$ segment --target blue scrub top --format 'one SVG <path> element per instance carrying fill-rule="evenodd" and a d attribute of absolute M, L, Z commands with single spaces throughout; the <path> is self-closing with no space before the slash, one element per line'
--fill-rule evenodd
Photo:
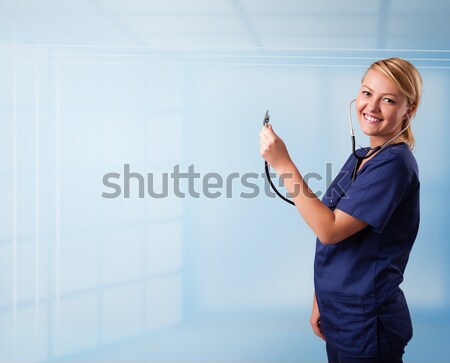
<path fill-rule="evenodd" d="M 350 357 L 371 358 L 377 356 L 377 318 L 381 321 L 393 343 L 400 346 L 405 346 L 412 336 L 412 325 L 406 301 L 399 286 L 403 280 L 403 275 L 419 226 L 419 180 L 417 163 L 406 143 L 390 144 L 381 150 L 358 171 L 356 178 L 352 183 L 352 173 L 358 160 L 352 154 L 348 159 L 335 179 L 329 187 L 322 201 L 332 210 L 336 208 L 369 224 L 364 229 L 336 244 L 326 245 L 317 240 L 314 268 L 314 279 L 316 296 L 321 316 L 321 327 L 328 343 L 340 353 Z M 360 149 L 358 152 L 363 154 L 369 149 Z"/>

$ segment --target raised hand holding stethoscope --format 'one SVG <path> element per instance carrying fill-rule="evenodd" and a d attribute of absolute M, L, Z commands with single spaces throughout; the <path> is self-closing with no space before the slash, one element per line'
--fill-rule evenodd
<path fill-rule="evenodd" d="M 265 169 L 266 177 L 270 184 L 270 185 L 277 195 L 286 202 L 295 206 L 294 202 L 288 199 L 279 192 L 273 183 L 270 176 L 270 164 L 275 165 L 273 164 L 284 157 L 290 158 L 286 147 L 282 139 L 277 136 L 273 130 L 271 125 L 269 124 L 270 118 L 269 110 L 267 110 L 263 122 L 263 128 L 260 134 L 260 154 L 264 157 L 265 161 Z M 282 155 L 282 158 L 276 158 L 276 155 Z M 270 162 L 269 164 L 268 159 Z"/>

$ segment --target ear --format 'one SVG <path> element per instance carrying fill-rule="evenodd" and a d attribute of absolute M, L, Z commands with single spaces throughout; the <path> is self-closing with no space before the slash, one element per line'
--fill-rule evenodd
<path fill-rule="evenodd" d="M 416 105 L 412 104 L 413 105 L 409 105 L 406 110 L 405 117 L 406 118 L 411 117 L 414 113 L 416 109 Z"/>

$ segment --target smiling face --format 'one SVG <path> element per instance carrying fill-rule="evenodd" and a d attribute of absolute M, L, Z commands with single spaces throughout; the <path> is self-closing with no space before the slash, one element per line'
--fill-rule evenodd
<path fill-rule="evenodd" d="M 370 69 L 362 81 L 361 88 L 356 99 L 356 109 L 361 129 L 366 135 L 370 136 L 371 147 L 380 145 L 387 141 L 399 133 L 402 128 L 402 121 L 412 112 L 413 107 L 408 105 L 407 99 L 393 82 L 378 70 Z"/>

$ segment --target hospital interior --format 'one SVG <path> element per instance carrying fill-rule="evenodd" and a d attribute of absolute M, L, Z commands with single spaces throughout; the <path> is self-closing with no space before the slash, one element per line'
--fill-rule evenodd
<path fill-rule="evenodd" d="M 0 362 L 311 362 L 326 362 L 325 344 L 310 329 L 313 292 L 314 234 L 294 208 L 268 192 L 257 138 L 267 109 L 274 129 L 283 139 L 300 172 L 310 175 L 310 188 L 320 195 L 351 153 L 347 106 L 357 93 L 365 70 L 374 60 L 400 56 L 412 62 L 423 76 L 423 97 L 412 127 L 416 140 L 414 154 L 419 165 L 421 188 L 421 224 L 401 287 L 407 297 L 415 334 L 406 348 L 405 362 L 450 362 L 450 280 L 448 216 L 450 177 L 447 142 L 450 71 L 450 3 L 443 0 L 379 0 L 370 2 L 233 0 L 108 1 L 0 0 Z M 189 186 L 187 177 L 174 184 L 174 170 L 185 175 L 191 171 L 197 176 Z M 368 139 L 355 127 L 359 144 L 366 147 Z M 215 185 L 205 194 L 205 178 Z M 167 186 L 168 196 L 154 196 Z"/>

